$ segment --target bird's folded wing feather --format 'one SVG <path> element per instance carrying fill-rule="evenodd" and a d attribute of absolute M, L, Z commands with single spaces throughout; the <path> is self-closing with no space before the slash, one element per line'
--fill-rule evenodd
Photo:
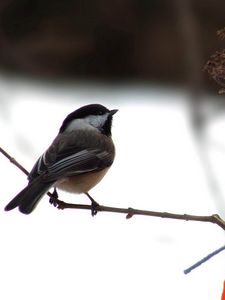
<path fill-rule="evenodd" d="M 63 177 L 78 175 L 84 173 L 94 171 L 99 171 L 111 165 L 113 161 L 114 157 L 114 149 L 107 149 L 107 147 L 92 147 L 84 149 L 79 145 L 71 145 L 57 149 L 52 145 L 38 160 L 31 171 L 28 178 L 30 180 L 32 180 L 41 174 L 43 176 L 43 180 L 50 181 L 55 181 Z"/>

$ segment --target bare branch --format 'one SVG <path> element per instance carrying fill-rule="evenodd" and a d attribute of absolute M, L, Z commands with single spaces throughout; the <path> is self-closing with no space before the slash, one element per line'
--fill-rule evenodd
<path fill-rule="evenodd" d="M 186 214 L 179 214 L 164 212 L 160 212 L 130 208 L 120 208 L 100 205 L 96 207 L 96 212 L 104 212 L 121 213 L 126 214 L 126 218 L 129 219 L 136 215 L 149 216 L 156 217 L 173 219 L 189 221 L 195 221 L 212 223 L 216 224 L 225 230 L 225 222 L 219 215 L 215 214 L 208 216 L 202 216 Z M 58 199 L 56 199 L 54 194 L 48 192 L 47 194 L 53 201 L 52 203 L 59 209 L 80 209 L 91 210 L 93 209 L 91 205 L 77 204 L 67 203 Z M 10 162 L 14 164 L 17 167 L 24 173 L 28 175 L 29 172 L 22 166 L 12 157 L 5 151 L 0 147 L 0 151 L 4 156 L 8 158 Z"/>
<path fill-rule="evenodd" d="M 206 256 L 194 264 L 190 267 L 184 270 L 184 274 L 188 274 L 189 273 L 196 268 L 210 259 L 214 256 L 221 252 L 225 250 L 225 246 L 223 246 L 218 249 L 217 249 Z"/>
<path fill-rule="evenodd" d="M 11 156 L 4 150 L 0 147 L 0 151 L 4 156 L 8 158 L 10 162 L 16 166 L 24 173 L 27 175 L 30 173 L 20 164 Z"/>
<path fill-rule="evenodd" d="M 193 221 L 208 222 L 217 224 L 219 226 L 225 230 L 225 220 L 221 219 L 219 215 L 215 214 L 208 216 L 204 216 L 185 214 L 177 214 L 165 212 L 160 212 L 130 208 L 122 208 L 99 205 L 96 209 L 97 212 L 105 212 L 120 213 L 127 214 L 125 218 L 129 219 L 135 215 L 149 216 L 156 217 L 173 219 L 189 221 Z M 56 207 L 59 209 L 82 209 L 91 210 L 93 206 L 89 205 L 77 204 L 67 203 L 58 199 L 55 199 Z"/>

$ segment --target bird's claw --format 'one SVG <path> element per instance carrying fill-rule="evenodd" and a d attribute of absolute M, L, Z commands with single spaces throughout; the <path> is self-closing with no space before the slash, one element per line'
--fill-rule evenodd
<path fill-rule="evenodd" d="M 91 215 L 94 217 L 96 215 L 99 210 L 100 205 L 96 202 L 97 201 L 92 200 L 91 209 Z"/>
<path fill-rule="evenodd" d="M 58 205 L 58 194 L 56 188 L 54 188 L 54 190 L 49 199 L 49 203 L 53 205 L 55 207 L 59 206 Z"/>
<path fill-rule="evenodd" d="M 97 213 L 99 211 L 100 205 L 91 197 L 89 193 L 85 193 L 87 197 L 91 200 L 91 215 L 94 217 Z"/>

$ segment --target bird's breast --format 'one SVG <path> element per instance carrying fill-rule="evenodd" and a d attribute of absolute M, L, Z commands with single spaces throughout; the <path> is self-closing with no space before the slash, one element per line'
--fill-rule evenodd
<path fill-rule="evenodd" d="M 87 192 L 100 182 L 101 180 L 105 175 L 109 168 L 106 168 L 102 170 L 97 172 L 92 172 L 88 173 L 65 178 L 61 180 L 56 182 L 55 186 L 60 189 L 71 193 L 85 193 Z"/>

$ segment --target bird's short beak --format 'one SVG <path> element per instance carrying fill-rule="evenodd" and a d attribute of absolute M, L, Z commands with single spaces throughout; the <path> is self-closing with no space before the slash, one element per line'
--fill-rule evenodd
<path fill-rule="evenodd" d="M 111 116 L 115 114 L 118 110 L 119 109 L 114 109 L 109 111 L 111 112 L 109 113 Z"/>

